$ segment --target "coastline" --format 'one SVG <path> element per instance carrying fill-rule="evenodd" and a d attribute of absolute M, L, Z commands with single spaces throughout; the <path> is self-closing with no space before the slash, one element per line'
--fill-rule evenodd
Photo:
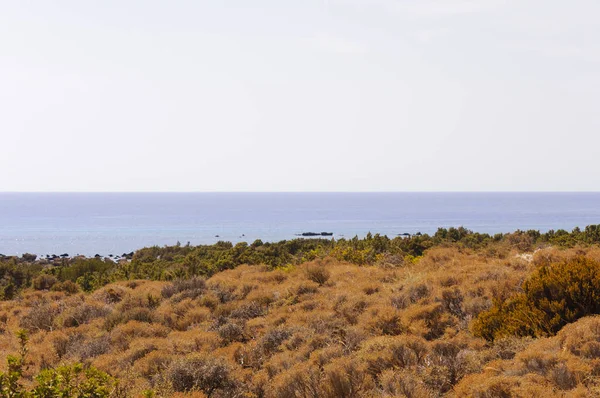
<path fill-rule="evenodd" d="M 306 243 L 311 247 L 322 246 L 330 248 L 352 244 L 379 241 L 405 248 L 416 242 L 420 248 L 413 252 L 407 251 L 410 255 L 421 255 L 428 246 L 438 245 L 444 242 L 454 244 L 465 244 L 469 247 L 481 247 L 492 242 L 499 242 L 515 236 L 524 236 L 529 238 L 532 244 L 551 244 L 570 247 L 579 244 L 589 244 L 600 243 L 600 225 L 592 224 L 583 228 L 575 227 L 571 232 L 561 229 L 544 232 L 537 230 L 518 230 L 508 233 L 500 233 L 494 234 L 474 232 L 464 227 L 438 228 L 436 232 L 432 234 L 417 232 L 412 234 L 405 232 L 390 236 L 383 234 L 369 232 L 364 236 L 360 237 L 356 235 L 350 238 L 344 236 L 338 237 L 332 232 L 306 232 L 299 234 L 290 239 L 273 242 L 257 239 L 252 242 L 246 241 L 233 242 L 225 240 L 219 240 L 212 244 L 192 245 L 189 241 L 183 246 L 178 240 L 174 245 L 152 246 L 146 246 L 133 251 L 116 254 L 111 253 L 105 254 L 97 253 L 90 256 L 79 254 L 72 255 L 68 253 L 39 255 L 35 253 L 25 253 L 18 255 L 7 255 L 0 252 L 0 261 L 15 258 L 42 265 L 55 265 L 67 263 L 75 260 L 84 260 L 97 259 L 118 263 L 123 261 L 130 262 L 136 253 L 152 250 L 188 251 L 201 249 L 224 248 L 252 248 L 262 246 L 269 246 L 302 245 Z M 220 235 L 215 235 L 216 240 Z"/>
<path fill-rule="evenodd" d="M 600 193 L 254 193 L 201 193 L 161 194 L 143 193 L 33 194 L 0 194 L 0 254 L 20 255 L 29 252 L 41 256 L 67 253 L 71 255 L 120 255 L 143 247 L 173 245 L 178 241 L 185 245 L 188 241 L 193 245 L 214 244 L 219 241 L 252 242 L 257 239 L 270 242 L 292 239 L 304 232 L 332 232 L 335 239 L 366 236 L 370 231 L 391 237 L 404 233 L 435 233 L 438 227 L 457 227 L 461 225 L 473 231 L 491 234 L 533 229 L 542 232 L 561 229 L 570 231 L 574 228 L 598 223 L 600 219 Z"/>

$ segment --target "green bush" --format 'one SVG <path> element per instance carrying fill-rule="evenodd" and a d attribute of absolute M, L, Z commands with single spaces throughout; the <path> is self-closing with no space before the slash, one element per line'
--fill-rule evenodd
<path fill-rule="evenodd" d="M 0 256 L 0 299 L 6 300 L 11 299 L 22 289 L 31 286 L 41 290 L 52 289 L 72 294 L 79 290 L 90 292 L 114 281 L 143 279 L 152 280 L 165 280 L 190 279 L 194 277 L 208 278 L 218 272 L 244 264 L 255 265 L 266 265 L 273 269 L 329 257 L 359 265 L 373 265 L 385 259 L 393 259 L 392 264 L 401 265 L 421 256 L 429 249 L 438 246 L 449 246 L 473 250 L 486 248 L 489 253 L 502 253 L 507 250 L 530 251 L 542 244 L 549 244 L 560 247 L 586 246 L 600 243 L 600 225 L 589 225 L 583 231 L 576 227 L 572 232 L 560 230 L 543 233 L 535 230 L 493 235 L 476 233 L 462 227 L 440 228 L 432 235 L 418 233 L 390 238 L 383 235 L 369 233 L 362 239 L 355 237 L 348 239 L 296 239 L 273 242 L 256 241 L 251 244 L 243 243 L 218 242 L 212 245 L 148 247 L 136 251 L 134 255 L 124 255 L 124 259 L 117 262 L 107 258 L 83 258 L 37 259 L 34 255 L 14 256 Z"/>
<path fill-rule="evenodd" d="M 0 373 L 0 398 L 61 398 L 65 397 L 76 398 L 102 398 L 109 397 L 115 384 L 113 379 L 105 373 L 98 370 L 93 367 L 85 367 L 78 363 L 70 365 L 65 365 L 52 369 L 42 370 L 40 374 L 35 377 L 37 384 L 32 390 L 25 389 L 21 382 L 23 375 L 24 366 L 26 362 L 28 337 L 25 331 L 19 331 L 17 335 L 20 345 L 19 355 L 7 357 L 7 373 Z"/>
<path fill-rule="evenodd" d="M 584 257 L 578 257 L 550 265 L 544 265 L 537 269 L 523 285 L 523 293 L 518 294 L 503 302 L 498 302 L 490 309 L 481 313 L 473 324 L 473 330 L 476 335 L 491 340 L 507 336 L 525 336 L 540 337 L 554 335 L 565 325 L 585 316 L 600 313 L 600 263 Z"/>
<path fill-rule="evenodd" d="M 35 278 L 33 280 L 32 284 L 34 289 L 37 290 L 48 290 L 52 288 L 58 281 L 57 278 L 52 275 L 50 275 L 42 273 Z"/>
<path fill-rule="evenodd" d="M 59 398 L 63 397 L 84 398 L 101 398 L 109 396 L 113 386 L 113 382 L 107 374 L 92 367 L 88 367 L 84 368 L 81 364 L 75 364 L 71 365 L 67 365 L 52 369 L 43 370 L 36 378 L 38 384 L 29 395 L 31 398 Z"/>

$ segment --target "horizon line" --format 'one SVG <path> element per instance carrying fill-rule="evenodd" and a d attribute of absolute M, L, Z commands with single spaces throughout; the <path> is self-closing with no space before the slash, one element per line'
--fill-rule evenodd
<path fill-rule="evenodd" d="M 387 194 L 404 193 L 408 194 L 435 193 L 457 193 L 461 194 L 468 193 L 600 193 L 600 190 L 558 190 L 554 191 L 548 190 L 532 190 L 528 191 L 524 190 L 449 190 L 427 190 L 421 191 L 417 190 L 397 191 L 379 191 L 375 190 L 371 191 L 314 191 L 310 190 L 304 191 L 212 191 L 144 191 L 139 191 L 0 191 L 0 194 L 376 194 L 374 193 Z"/>

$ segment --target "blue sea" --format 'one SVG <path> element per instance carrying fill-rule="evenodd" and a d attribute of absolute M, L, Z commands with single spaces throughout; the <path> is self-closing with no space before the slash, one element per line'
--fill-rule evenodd
<path fill-rule="evenodd" d="M 0 254 L 19 255 L 26 252 L 41 255 L 52 254 L 117 255 L 150 245 L 197 244 L 210 244 L 222 240 L 234 242 L 255 240 L 272 241 L 291 239 L 304 232 L 333 232 L 334 238 L 364 236 L 369 232 L 385 234 L 391 237 L 404 233 L 434 233 L 438 227 L 463 226 L 477 232 L 493 233 L 532 229 L 544 231 L 552 229 L 567 229 L 600 223 L 600 193 L 0 193 Z"/>

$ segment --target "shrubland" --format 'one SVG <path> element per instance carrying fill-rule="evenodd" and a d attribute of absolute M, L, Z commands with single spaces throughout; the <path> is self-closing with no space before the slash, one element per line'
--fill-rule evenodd
<path fill-rule="evenodd" d="M 0 354 L 7 359 L 0 380 L 0 396 L 163 397 L 173 396 L 204 397 L 573 397 L 600 396 L 600 316 L 600 296 L 600 232 L 593 226 L 582 231 L 539 233 L 533 231 L 494 236 L 475 234 L 461 228 L 438 231 L 435 235 L 391 239 L 377 235 L 347 240 L 306 240 L 231 245 L 154 247 L 138 250 L 130 261 L 117 262 L 101 259 L 61 259 L 52 264 L 16 257 L 2 259 L 4 291 L 12 289 L 0 303 Z M 8 395 L 11 388 L 22 395 Z"/>

